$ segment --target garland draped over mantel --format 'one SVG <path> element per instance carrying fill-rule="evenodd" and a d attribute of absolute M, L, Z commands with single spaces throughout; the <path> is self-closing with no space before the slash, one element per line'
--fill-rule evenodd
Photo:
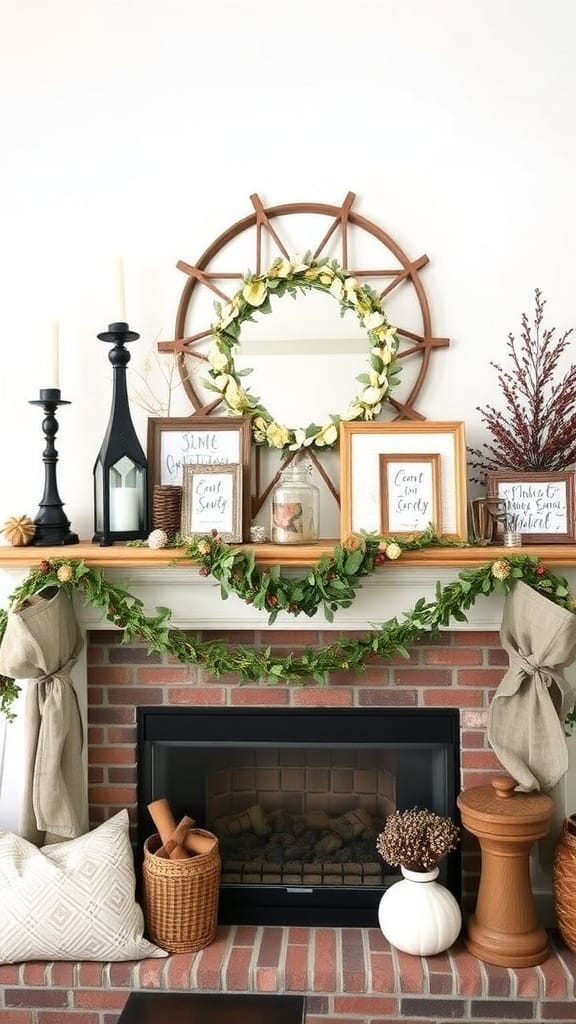
<path fill-rule="evenodd" d="M 125 588 L 105 580 L 102 570 L 90 568 L 81 560 L 56 558 L 42 561 L 13 592 L 9 599 L 9 610 L 15 610 L 33 596 L 56 586 L 79 592 L 86 603 L 100 610 L 106 619 L 123 631 L 122 643 L 138 640 L 145 644 L 149 653 L 169 654 L 183 664 L 198 664 L 214 677 L 233 672 L 240 682 L 323 684 L 331 671 L 344 670 L 362 672 L 371 660 L 386 660 L 398 655 L 409 659 L 409 647 L 426 636 L 436 638 L 452 621 L 467 622 L 465 613 L 479 598 L 499 591 L 506 595 L 519 579 L 557 604 L 574 612 L 576 603 L 566 579 L 556 575 L 535 557 L 516 553 L 460 572 L 455 580 L 443 586 L 437 582 L 434 601 L 419 598 L 412 609 L 355 638 L 341 637 L 322 648 L 305 648 L 298 654 L 277 655 L 268 648 L 258 648 L 212 640 L 204 641 L 187 632 L 170 628 L 171 609 L 158 607 L 154 616 L 145 613 L 143 602 Z M 298 578 L 282 576 L 279 566 L 264 570 L 258 568 L 252 551 L 228 545 L 212 534 L 182 543 L 182 558 L 196 560 L 200 574 L 218 579 L 223 599 L 232 592 L 247 603 L 268 612 L 271 625 L 280 611 L 313 616 L 321 606 L 327 619 L 332 622 L 336 609 L 350 606 L 363 577 L 370 575 L 388 560 L 399 558 L 403 552 L 441 544 L 454 546 L 455 541 L 446 540 L 429 530 L 418 537 L 388 540 L 371 535 L 354 535 Z M 12 705 L 19 691 L 16 681 L 0 676 L 0 712 L 13 719 Z M 9 611 L 0 608 L 0 643 L 4 635 Z M 571 726 L 576 720 L 576 712 L 573 707 L 566 722 Z"/>

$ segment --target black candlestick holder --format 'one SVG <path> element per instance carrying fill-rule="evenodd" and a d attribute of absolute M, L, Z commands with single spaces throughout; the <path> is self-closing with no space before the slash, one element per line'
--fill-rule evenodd
<path fill-rule="evenodd" d="M 61 392 L 59 388 L 40 389 L 38 400 L 33 400 L 28 403 L 43 408 L 45 416 L 41 425 L 46 443 L 42 456 L 45 468 L 44 491 L 35 520 L 36 530 L 32 544 L 38 546 L 55 546 L 79 543 L 78 535 L 70 531 L 70 523 L 63 511 L 63 505 L 58 492 L 56 473 L 58 457 L 54 442 L 59 427 L 55 412 L 59 406 L 71 404 L 61 398 Z"/>

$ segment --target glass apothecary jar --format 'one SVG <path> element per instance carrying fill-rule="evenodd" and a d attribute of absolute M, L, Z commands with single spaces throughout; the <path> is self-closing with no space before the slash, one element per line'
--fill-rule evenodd
<path fill-rule="evenodd" d="M 280 480 L 272 494 L 271 523 L 271 542 L 281 544 L 305 544 L 317 541 L 319 536 L 319 490 L 310 480 L 311 466 L 301 463 L 288 467 L 282 471 Z"/>

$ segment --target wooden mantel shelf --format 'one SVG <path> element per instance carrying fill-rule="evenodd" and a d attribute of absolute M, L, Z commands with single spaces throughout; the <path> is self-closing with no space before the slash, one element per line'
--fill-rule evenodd
<path fill-rule="evenodd" d="M 55 547 L 26 546 L 22 547 L 0 546 L 0 569 L 26 569 L 37 565 L 44 559 L 56 558 L 82 560 L 91 567 L 108 568 L 159 568 L 178 565 L 189 567 L 195 563 L 182 557 L 180 548 L 169 548 L 155 550 L 143 547 L 121 545 L 101 546 L 85 541 L 78 544 Z M 404 552 L 399 560 L 386 563 L 382 571 L 409 566 L 429 568 L 474 567 L 498 558 L 521 554 L 539 558 L 550 567 L 576 568 L 576 544 L 555 545 L 547 544 L 509 548 L 493 545 L 482 547 L 431 547 L 418 551 Z M 253 546 L 258 564 L 263 567 L 281 565 L 287 568 L 297 568 L 315 565 L 323 554 L 332 552 L 338 540 L 322 540 L 315 544 L 290 547 L 285 545 L 261 544 Z"/>

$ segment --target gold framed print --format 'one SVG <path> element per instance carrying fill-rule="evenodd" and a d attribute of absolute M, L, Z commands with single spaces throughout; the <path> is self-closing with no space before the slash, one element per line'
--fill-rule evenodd
<path fill-rule="evenodd" d="M 341 481 L 340 524 L 341 541 L 345 541 L 351 534 L 364 532 L 397 535 L 422 532 L 431 522 L 437 531 L 453 539 L 467 540 L 466 462 L 465 424 L 461 421 L 395 421 L 387 423 L 345 421 L 340 424 L 340 459 Z M 418 469 L 413 475 L 422 478 L 420 501 L 410 510 L 416 529 L 405 529 L 408 519 L 401 514 L 404 510 L 390 509 L 390 494 L 398 492 L 403 479 L 414 490 L 413 481 L 409 480 L 411 466 Z M 398 472 L 397 483 L 390 484 L 389 465 Z M 428 509 L 434 514 L 424 523 Z M 418 500 L 418 493 L 404 496 Z M 389 524 L 389 530 L 382 530 L 385 522 Z"/>
<path fill-rule="evenodd" d="M 242 541 L 242 473 L 241 466 L 234 464 L 211 465 L 193 464 L 184 464 L 183 469 L 183 479 L 181 532 L 184 537 L 190 537 L 207 534 L 215 530 L 223 541 L 237 543 Z"/>

